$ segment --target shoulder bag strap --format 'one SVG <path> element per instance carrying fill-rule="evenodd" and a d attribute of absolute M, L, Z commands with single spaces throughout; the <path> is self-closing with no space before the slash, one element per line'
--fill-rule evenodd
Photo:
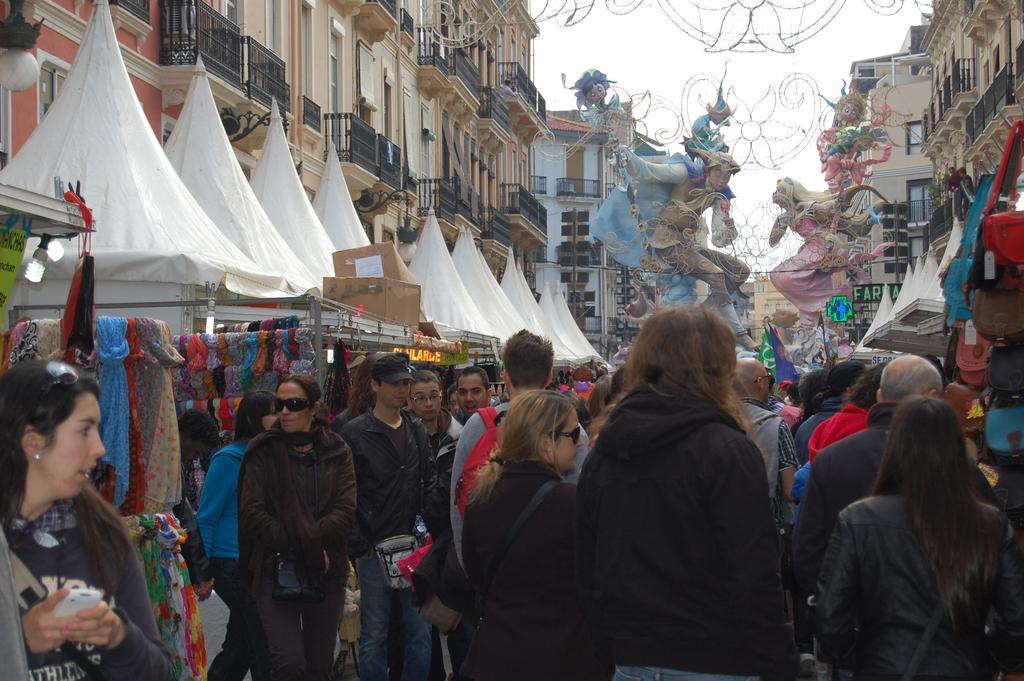
<path fill-rule="evenodd" d="M 914 678 L 923 659 L 924 655 L 936 632 L 942 618 L 944 611 L 944 605 L 940 597 L 940 599 L 923 634 L 919 641 L 908 666 L 900 681 L 910 681 Z"/>
<path fill-rule="evenodd" d="M 12 549 L 9 553 L 14 580 L 17 600 L 19 608 L 24 612 L 46 598 L 47 592 L 45 588 Z M 66 642 L 59 647 L 60 652 L 77 665 L 91 681 L 107 681 L 107 677 L 101 669 L 96 665 L 80 650 L 70 642 Z"/>
<path fill-rule="evenodd" d="M 487 597 L 496 574 L 508 550 L 527 521 L 533 514 L 552 490 L 562 482 L 553 479 L 545 482 L 538 488 L 529 502 L 521 512 L 507 533 L 500 548 L 491 561 L 489 566 L 482 593 L 480 595 L 480 610 L 483 612 Z"/>

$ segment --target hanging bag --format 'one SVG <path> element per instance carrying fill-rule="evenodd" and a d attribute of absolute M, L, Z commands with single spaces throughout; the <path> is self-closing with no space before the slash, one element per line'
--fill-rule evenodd
<path fill-rule="evenodd" d="M 297 551 L 275 554 L 276 579 L 272 593 L 272 599 L 277 602 L 303 604 L 313 604 L 322 603 L 325 599 L 324 581 L 322 571 L 306 567 Z M 314 513 L 319 506 L 318 481 L 320 475 L 314 458 Z M 312 456 L 316 456 L 315 450 Z"/>
<path fill-rule="evenodd" d="M 1016 290 L 998 289 L 982 290 L 978 289 L 975 293 L 973 308 L 973 320 L 978 333 L 991 341 L 1003 341 L 1007 343 L 1024 342 L 1024 291 Z"/>
<path fill-rule="evenodd" d="M 984 427 L 985 421 L 985 412 L 981 402 L 981 392 L 976 388 L 956 382 L 951 382 L 945 387 L 943 398 L 955 411 L 966 436 L 973 438 L 978 436 Z"/>
<path fill-rule="evenodd" d="M 1024 122 L 1018 120 L 1012 126 L 995 179 L 993 192 L 989 196 L 982 225 L 983 240 L 986 260 L 990 258 L 995 261 L 985 266 L 1024 264 L 1024 211 L 1010 211 L 993 214 L 1001 194 L 1001 190 L 1008 180 L 1015 182 L 1020 170 L 1021 145 L 1024 138 Z"/>
<path fill-rule="evenodd" d="M 976 333 L 970 334 L 961 331 L 957 338 L 956 359 L 956 364 L 959 370 L 959 376 L 962 383 L 973 387 L 979 388 L 985 385 L 988 372 L 990 341 L 982 335 Z"/>
<path fill-rule="evenodd" d="M 1013 346 L 994 347 L 991 351 L 989 384 L 994 390 L 1013 395 L 1024 395 L 1024 345 L 1011 345 Z"/>
<path fill-rule="evenodd" d="M 986 416 L 985 433 L 986 444 L 999 465 L 1015 466 L 1024 465 L 1024 403 L 1015 405 L 989 409 Z"/>

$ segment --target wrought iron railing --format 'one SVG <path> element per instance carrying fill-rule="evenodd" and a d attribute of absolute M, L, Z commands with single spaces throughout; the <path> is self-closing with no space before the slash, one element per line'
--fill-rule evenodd
<path fill-rule="evenodd" d="M 1003 107 L 1015 103 L 1014 81 L 1012 72 L 1013 68 L 1012 63 L 1006 62 L 995 76 L 989 89 L 992 93 L 992 98 L 993 104 L 991 116 L 993 116 Z"/>
<path fill-rule="evenodd" d="M 387 10 L 389 14 L 397 19 L 397 12 L 395 0 L 366 0 L 369 2 L 375 2 L 380 5 Z"/>
<path fill-rule="evenodd" d="M 478 97 L 480 89 L 478 68 L 469 56 L 465 49 L 458 48 L 451 51 L 451 63 L 449 67 L 449 72 L 454 73 L 457 77 L 473 95 Z"/>
<path fill-rule="evenodd" d="M 284 112 L 290 111 L 290 89 L 286 79 L 286 66 L 283 60 L 251 36 L 244 36 L 245 54 L 245 90 L 248 97 L 269 107 L 275 99 Z"/>
<path fill-rule="evenodd" d="M 150 9 L 149 0 L 117 0 L 111 3 L 122 7 L 138 18 L 147 23 L 150 23 Z"/>
<path fill-rule="evenodd" d="M 400 147 L 383 135 L 377 134 L 378 177 L 394 189 L 401 189 L 403 185 L 403 177 L 401 151 Z"/>
<path fill-rule="evenodd" d="M 599 317 L 584 317 L 583 320 L 584 324 L 583 329 L 584 333 L 594 335 L 602 333 L 602 319 Z"/>
<path fill-rule="evenodd" d="M 442 56 L 441 48 L 432 29 L 421 27 L 417 30 L 419 35 L 418 46 L 417 61 L 419 66 L 436 68 L 446 75 L 448 75 L 449 71 L 447 60 Z"/>
<path fill-rule="evenodd" d="M 378 173 L 377 136 L 373 127 L 352 113 L 329 113 L 324 115 L 325 160 L 332 146 L 336 147 L 341 161 L 356 164 L 374 174 Z"/>
<path fill-rule="evenodd" d="M 940 117 L 945 110 L 951 107 L 952 99 L 952 79 L 950 75 L 947 75 L 943 81 L 942 90 L 941 106 L 940 111 Z"/>
<path fill-rule="evenodd" d="M 201 55 L 206 69 L 242 91 L 243 41 L 239 26 L 200 0 L 160 0 L 160 29 L 161 33 L 160 64 L 168 66 L 193 65 Z"/>
<path fill-rule="evenodd" d="M 546 104 L 544 99 L 539 93 L 523 67 L 517 62 L 500 62 L 499 67 L 499 79 L 501 84 L 513 91 L 525 102 L 527 106 L 535 111 L 542 121 L 546 121 Z"/>
<path fill-rule="evenodd" d="M 481 119 L 489 119 L 494 121 L 503 129 L 507 132 L 511 132 L 511 121 L 507 103 L 493 87 L 480 87 L 480 105 L 478 110 L 478 114 Z"/>
<path fill-rule="evenodd" d="M 413 17 L 405 8 L 402 8 L 401 13 L 401 30 L 411 37 L 415 38 L 415 27 Z"/>
<path fill-rule="evenodd" d="M 483 209 L 480 223 L 481 231 L 481 238 L 493 240 L 502 245 L 507 246 L 511 246 L 511 225 L 508 216 L 500 210 L 492 207 Z"/>
<path fill-rule="evenodd" d="M 930 220 L 932 215 L 932 200 L 929 198 L 911 200 L 908 202 L 909 206 L 908 223 L 914 223 L 925 222 Z"/>
<path fill-rule="evenodd" d="M 303 120 L 304 124 L 319 132 L 321 131 L 321 108 L 314 101 L 304 95 L 302 99 L 303 107 Z"/>
<path fill-rule="evenodd" d="M 457 177 L 452 180 L 452 186 L 456 196 L 456 213 L 475 225 L 479 225 L 482 207 L 479 193 L 470 186 L 463 188 L 461 179 Z"/>
<path fill-rule="evenodd" d="M 600 181 L 577 178 L 558 178 L 556 182 L 556 190 L 557 196 L 570 197 L 601 198 Z"/>
<path fill-rule="evenodd" d="M 450 181 L 443 178 L 427 178 L 419 181 L 417 189 L 418 199 L 418 214 L 424 217 L 432 208 L 436 216 L 449 222 L 454 222 L 456 211 L 456 197 L 454 189 Z"/>
<path fill-rule="evenodd" d="M 531 190 L 534 195 L 547 195 L 547 176 L 531 176 Z"/>
<path fill-rule="evenodd" d="M 981 134 L 988 122 L 988 118 L 986 113 L 985 96 L 979 98 L 974 108 L 973 125 L 975 137 Z"/>
<path fill-rule="evenodd" d="M 974 90 L 976 83 L 975 61 L 973 58 L 957 59 L 952 73 L 952 88 L 954 97 L 960 94 L 966 93 Z"/>
<path fill-rule="evenodd" d="M 511 215 L 518 215 L 522 217 L 540 231 L 546 233 L 547 227 L 547 210 L 523 185 L 512 183 L 503 183 L 501 186 L 504 212 Z"/>
<path fill-rule="evenodd" d="M 968 142 L 973 143 L 977 134 L 974 121 L 974 117 L 975 113 L 973 108 L 972 110 L 968 111 L 965 117 L 965 132 Z"/>

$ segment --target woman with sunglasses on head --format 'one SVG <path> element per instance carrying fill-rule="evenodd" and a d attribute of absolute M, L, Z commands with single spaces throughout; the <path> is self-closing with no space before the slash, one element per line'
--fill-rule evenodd
<path fill-rule="evenodd" d="M 314 379 L 297 374 L 284 380 L 277 389 L 275 404 L 278 423 L 252 439 L 242 462 L 239 478 L 239 555 L 241 568 L 251 588 L 269 645 L 272 681 L 330 681 L 337 631 L 342 612 L 348 564 L 346 542 L 356 514 L 355 478 L 351 450 L 339 436 L 330 431 L 320 409 L 321 388 Z"/>
<path fill-rule="evenodd" d="M 154 621 L 142 568 L 120 517 L 93 487 L 90 474 L 105 451 L 98 430 L 100 417 L 98 384 L 64 363 L 31 361 L 18 364 L 0 377 L 0 522 L 9 544 L 31 678 L 104 678 L 108 681 L 170 680 L 172 672 L 171 661 Z M 100 593 L 103 600 L 89 606 Z"/>
<path fill-rule="evenodd" d="M 235 413 L 233 441 L 215 453 L 212 457 L 202 490 L 200 509 L 196 516 L 198 526 L 211 566 L 216 592 L 229 608 L 230 614 L 222 649 L 212 661 L 208 671 L 208 681 L 241 681 L 251 669 L 252 681 L 266 681 L 270 679 L 270 660 L 263 628 L 239 564 L 238 531 L 238 474 L 250 440 L 272 427 L 277 420 L 275 408 L 276 397 L 274 392 L 259 390 L 246 393 L 242 398 Z"/>
<path fill-rule="evenodd" d="M 582 431 L 573 401 L 555 392 L 535 390 L 519 395 L 513 400 L 503 424 L 501 447 L 481 470 L 466 511 L 463 532 L 463 555 L 466 571 L 483 602 L 483 621 L 473 641 L 461 675 L 479 681 L 593 681 L 610 679 L 612 666 L 601 663 L 576 597 L 573 540 L 574 485 L 562 482 L 561 475 L 574 469 L 577 445 Z"/>

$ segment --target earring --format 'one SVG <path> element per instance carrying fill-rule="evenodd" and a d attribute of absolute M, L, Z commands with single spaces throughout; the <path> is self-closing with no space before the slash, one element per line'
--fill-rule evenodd
<path fill-rule="evenodd" d="M 36 461 L 40 461 L 41 457 L 41 453 L 40 452 L 36 452 L 35 454 L 34 452 L 33 459 Z"/>

